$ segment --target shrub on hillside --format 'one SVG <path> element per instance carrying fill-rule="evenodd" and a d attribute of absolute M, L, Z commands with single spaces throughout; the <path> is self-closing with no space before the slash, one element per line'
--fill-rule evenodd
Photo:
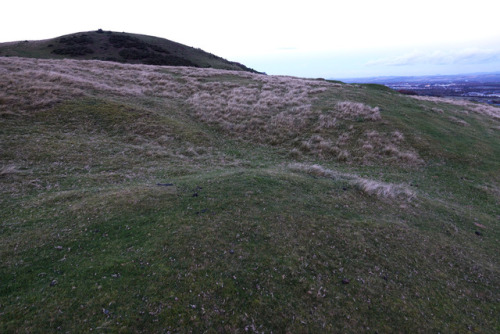
<path fill-rule="evenodd" d="M 75 45 L 71 45 L 66 47 L 55 49 L 51 52 L 59 55 L 80 56 L 81 56 L 94 53 L 94 51 L 88 47 L 87 46 Z"/>
<path fill-rule="evenodd" d="M 152 52 L 146 50 L 128 49 L 124 49 L 119 52 L 119 55 L 125 60 L 136 60 L 142 63 L 150 65 L 176 66 L 185 66 L 198 67 L 197 65 L 186 59 L 170 55 L 166 55 Z"/>
<path fill-rule="evenodd" d="M 141 50 L 147 50 L 148 48 L 148 44 L 134 37 L 126 35 L 118 35 L 114 34 L 116 35 L 110 35 L 108 40 L 110 44 L 117 48 L 133 48 Z"/>
<path fill-rule="evenodd" d="M 66 37 L 62 37 L 57 41 L 63 45 L 53 50 L 52 53 L 60 55 L 77 56 L 81 56 L 94 53 L 94 51 L 87 45 L 93 44 L 93 39 L 89 36 L 85 34 L 78 35 L 74 35 Z"/>
<path fill-rule="evenodd" d="M 119 55 L 125 59 L 126 60 L 138 60 L 143 59 L 148 57 L 148 55 L 147 51 L 145 51 L 134 49 L 124 49 L 119 52 Z"/>
<path fill-rule="evenodd" d="M 67 45 L 88 45 L 93 43 L 93 39 L 89 36 L 85 34 L 80 34 L 82 35 L 76 35 L 65 37 L 63 37 L 59 39 L 59 43 Z"/>

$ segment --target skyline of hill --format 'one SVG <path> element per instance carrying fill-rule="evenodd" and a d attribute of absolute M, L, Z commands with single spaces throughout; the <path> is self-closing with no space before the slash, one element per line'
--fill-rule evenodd
<path fill-rule="evenodd" d="M 75 59 L 100 60 L 136 64 L 200 67 L 201 68 L 214 68 L 230 70 L 238 70 L 252 72 L 256 71 L 236 62 L 232 62 L 215 55 L 193 47 L 188 46 L 162 38 L 151 36 L 130 33 L 106 31 L 100 30 L 74 33 L 50 39 L 35 41 L 20 41 L 0 43 L 0 56 L 12 56 L 47 59 L 62 59 L 66 58 Z"/>

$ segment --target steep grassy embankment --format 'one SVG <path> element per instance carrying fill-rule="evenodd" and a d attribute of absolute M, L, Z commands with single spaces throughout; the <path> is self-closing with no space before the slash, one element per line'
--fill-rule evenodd
<path fill-rule="evenodd" d="M 499 253 L 500 221 L 500 112 L 493 107 L 435 99 L 419 99 L 399 95 L 375 85 L 359 86 L 312 80 L 208 69 L 131 65 L 94 61 L 0 58 L 0 256 L 0 332 L 102 331 L 167 332 L 499 332 L 500 270 Z"/>

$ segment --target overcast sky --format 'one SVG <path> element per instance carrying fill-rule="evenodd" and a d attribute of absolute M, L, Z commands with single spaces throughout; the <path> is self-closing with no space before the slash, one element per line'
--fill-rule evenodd
<path fill-rule="evenodd" d="M 389 75 L 408 75 L 451 74 L 500 71 L 500 27 L 499 22 L 500 0 L 456 1 L 442 0 L 398 1 L 394 0 L 292 1 L 255 0 L 251 1 L 220 0 L 130 1 L 88 0 L 84 1 L 40 0 L 17 0 L 1 3 L 2 19 L 0 23 L 0 42 L 46 39 L 76 32 L 101 29 L 151 35 L 165 38 L 210 52 L 229 60 L 237 61 L 262 72 L 307 77 L 344 78 Z"/>

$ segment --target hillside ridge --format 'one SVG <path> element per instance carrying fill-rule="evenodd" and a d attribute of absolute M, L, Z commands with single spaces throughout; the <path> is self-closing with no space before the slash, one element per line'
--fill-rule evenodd
<path fill-rule="evenodd" d="M 96 31 L 80 32 L 44 40 L 0 43 L 0 56 L 13 56 L 33 58 L 58 59 L 67 58 L 85 60 L 100 60 L 136 64 L 200 67 L 253 72 L 258 72 L 239 63 L 230 61 L 205 51 L 163 38 L 145 35 L 121 32 L 105 31 L 101 29 Z"/>

